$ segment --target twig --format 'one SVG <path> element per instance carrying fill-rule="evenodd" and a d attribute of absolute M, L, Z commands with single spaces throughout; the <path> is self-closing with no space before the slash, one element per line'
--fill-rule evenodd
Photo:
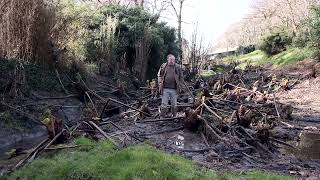
<path fill-rule="evenodd" d="M 68 94 L 68 92 L 65 88 L 61 80 L 60 75 L 57 69 L 55 69 L 55 72 L 61 86 L 65 93 L 66 94 Z"/>
<path fill-rule="evenodd" d="M 89 92 L 85 92 L 85 93 L 89 99 L 91 104 L 92 104 L 93 107 L 96 113 L 97 115 L 98 113 L 94 103 L 93 102 L 89 94 L 87 93 Z"/>
<path fill-rule="evenodd" d="M 217 139 L 221 141 L 224 141 L 222 137 L 209 125 L 208 121 L 203 118 L 200 116 L 197 117 L 204 122 L 206 129 L 209 129 L 213 134 L 216 138 Z"/>
<path fill-rule="evenodd" d="M 223 120 L 223 118 L 221 117 L 212 110 L 209 108 L 211 107 L 209 107 L 204 103 L 203 102 L 203 106 L 211 113 L 216 116 L 219 120 Z"/>
<path fill-rule="evenodd" d="M 137 121 L 137 123 L 147 123 L 154 122 L 169 121 L 178 119 L 182 119 L 185 117 L 171 117 L 173 118 L 169 118 L 155 119 L 148 119 L 141 121 Z"/>
<path fill-rule="evenodd" d="M 210 147 L 210 146 L 204 134 L 202 133 L 204 132 L 201 132 L 201 136 L 205 143 L 208 148 Z"/>
<path fill-rule="evenodd" d="M 79 147 L 79 145 L 75 145 L 73 146 L 66 146 L 51 148 L 47 148 L 43 149 L 46 151 L 51 150 L 57 150 L 66 149 Z M 88 146 L 87 144 L 86 146 Z"/>
<path fill-rule="evenodd" d="M 115 146 L 119 148 L 120 146 L 110 137 L 99 127 L 93 122 L 91 121 L 89 121 L 89 125 L 90 124 L 96 128 L 103 136 L 112 142 Z"/>
<path fill-rule="evenodd" d="M 212 148 L 197 149 L 183 149 L 175 148 L 176 150 L 184 152 L 189 152 L 198 153 L 202 153 L 212 150 Z"/>
<path fill-rule="evenodd" d="M 44 148 L 45 150 L 47 148 L 54 143 L 57 139 L 58 138 L 67 130 L 65 129 L 64 129 L 58 133 Z M 38 153 L 40 154 L 43 150 Z"/>
<path fill-rule="evenodd" d="M 283 141 L 270 137 L 269 138 L 269 139 L 275 142 L 289 147 L 294 149 L 295 150 L 299 150 L 297 148 Z"/>
<path fill-rule="evenodd" d="M 55 99 L 60 99 L 75 98 L 80 96 L 78 95 L 72 94 L 74 95 L 70 95 L 58 97 L 36 97 L 40 100 L 44 100 Z"/>
<path fill-rule="evenodd" d="M 278 106 L 277 106 L 275 94 L 273 94 L 273 103 L 274 103 L 277 114 L 278 118 L 280 119 L 281 118 L 278 110 Z"/>
<path fill-rule="evenodd" d="M 15 170 L 21 167 L 32 155 L 39 151 L 39 149 L 49 140 L 48 138 L 46 139 L 41 142 L 34 148 L 33 149 L 26 157 L 18 162 L 13 169 L 14 170 Z"/>

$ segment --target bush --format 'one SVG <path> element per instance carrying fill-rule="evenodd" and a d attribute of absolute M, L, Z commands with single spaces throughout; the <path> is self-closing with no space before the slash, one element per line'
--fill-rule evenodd
<path fill-rule="evenodd" d="M 288 45 L 291 45 L 292 41 L 292 38 L 287 35 L 283 33 L 274 33 L 276 34 L 272 34 L 263 39 L 261 44 L 260 45 L 259 49 L 265 52 L 269 56 L 277 54 L 281 52 L 285 51 Z"/>
<path fill-rule="evenodd" d="M 239 46 L 237 50 L 237 54 L 248 54 L 256 50 L 256 49 L 255 45 L 250 45 L 246 46 Z"/>
<path fill-rule="evenodd" d="M 312 10 L 313 14 L 312 18 L 310 20 L 310 32 L 311 34 L 310 39 L 310 43 L 311 47 L 313 47 L 315 51 L 315 55 L 318 56 L 319 60 L 320 54 L 320 7 L 314 7 Z"/>

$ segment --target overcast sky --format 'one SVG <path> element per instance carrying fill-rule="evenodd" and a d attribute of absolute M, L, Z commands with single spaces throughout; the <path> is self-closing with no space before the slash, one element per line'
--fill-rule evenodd
<path fill-rule="evenodd" d="M 183 17 L 183 21 L 186 21 L 183 24 L 183 32 L 185 37 L 189 40 L 191 35 L 194 28 L 194 23 L 198 21 L 198 28 L 201 34 L 205 36 L 205 40 L 212 45 L 214 45 L 219 37 L 227 30 L 230 26 L 238 21 L 250 12 L 250 4 L 251 0 L 186 0 L 186 4 L 184 8 Z M 169 18 L 163 19 L 166 21 L 172 26 L 177 26 L 175 15 L 171 14 L 172 15 L 164 15 Z"/>

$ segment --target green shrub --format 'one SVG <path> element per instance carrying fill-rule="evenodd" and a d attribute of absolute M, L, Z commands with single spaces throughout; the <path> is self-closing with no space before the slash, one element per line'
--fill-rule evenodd
<path fill-rule="evenodd" d="M 320 6 L 317 6 L 312 9 L 313 15 L 311 19 L 310 20 L 310 29 L 311 35 L 310 46 L 314 48 L 315 54 L 320 60 L 319 56 L 320 58 Z"/>
<path fill-rule="evenodd" d="M 288 45 L 291 45 L 292 41 L 292 38 L 287 35 L 283 33 L 276 33 L 268 36 L 263 39 L 261 44 L 260 45 L 259 49 L 265 52 L 269 56 L 277 54 L 281 52 L 285 51 Z"/>
<path fill-rule="evenodd" d="M 31 88 L 40 90 L 51 91 L 59 91 L 62 89 L 61 88 L 53 68 L 46 66 L 42 65 L 28 64 L 23 66 L 25 67 L 25 74 L 27 83 Z"/>
<path fill-rule="evenodd" d="M 255 45 L 250 45 L 246 46 L 239 46 L 237 50 L 237 54 L 247 54 L 255 51 L 256 49 Z"/>

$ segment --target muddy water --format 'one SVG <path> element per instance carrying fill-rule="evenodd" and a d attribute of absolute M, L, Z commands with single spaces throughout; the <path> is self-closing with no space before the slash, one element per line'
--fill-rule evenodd
<path fill-rule="evenodd" d="M 22 148 L 23 150 L 27 150 L 32 148 L 37 144 L 44 140 L 47 136 L 47 132 L 45 128 L 38 126 L 40 127 L 33 128 L 32 130 L 22 131 L 13 130 L 1 129 L 0 136 L 0 159 L 4 157 L 6 152 L 12 149 Z"/>
<path fill-rule="evenodd" d="M 300 135 L 301 140 L 298 146 L 299 150 L 295 153 L 298 158 L 305 160 L 320 160 L 320 131 L 303 131 Z"/>

